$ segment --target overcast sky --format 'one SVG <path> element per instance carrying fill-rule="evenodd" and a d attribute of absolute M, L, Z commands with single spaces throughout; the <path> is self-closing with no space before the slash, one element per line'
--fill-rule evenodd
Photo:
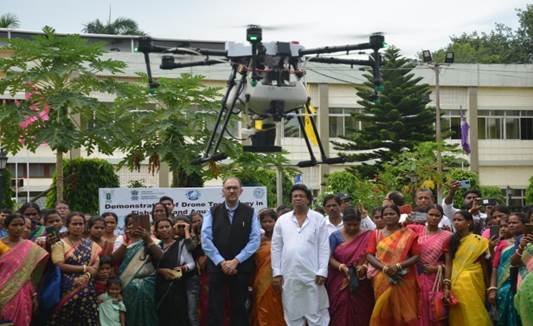
<path fill-rule="evenodd" d="M 404 55 L 413 56 L 422 49 L 437 49 L 446 45 L 451 35 L 474 31 L 490 31 L 497 22 L 516 28 L 518 24 L 515 8 L 524 8 L 529 1 L 517 0 L 385 0 L 378 1 L 338 0 L 306 1 L 282 0 L 259 1 L 247 0 L 195 0 L 154 0 L 148 1 L 125 0 L 0 0 L 0 13 L 14 13 L 21 21 L 20 28 L 26 30 L 39 30 L 45 25 L 52 25 L 59 33 L 80 33 L 85 23 L 98 18 L 107 22 L 111 5 L 111 18 L 128 17 L 138 22 L 142 30 L 154 37 L 191 39 L 244 41 L 245 28 L 240 26 L 253 23 L 268 26 L 285 26 L 283 30 L 263 31 L 263 40 L 268 41 L 298 41 L 308 47 L 364 42 L 368 39 L 363 36 L 376 31 L 386 32 L 386 42 L 401 48 Z"/>

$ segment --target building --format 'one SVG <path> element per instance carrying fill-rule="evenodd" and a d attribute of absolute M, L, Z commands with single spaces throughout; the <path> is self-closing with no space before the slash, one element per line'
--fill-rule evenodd
<path fill-rule="evenodd" d="M 513 206 L 523 205 L 524 191 L 533 172 L 533 65 L 504 65 L 455 64 L 448 66 L 443 66 L 440 77 L 441 108 L 444 113 L 443 123 L 451 130 L 449 142 L 459 142 L 460 113 L 462 109 L 471 126 L 471 139 L 472 154 L 467 157 L 473 170 L 479 173 L 481 185 L 495 185 L 508 192 Z M 345 134 L 347 124 L 359 124 L 349 114 L 358 109 L 356 93 L 353 86 L 363 81 L 362 71 L 345 66 L 308 63 L 306 78 L 314 107 L 319 107 L 316 119 L 326 152 L 334 156 L 335 152 L 328 141 Z M 19 202 L 48 188 L 54 168 L 55 156 L 43 145 L 36 153 L 21 152 L 9 159 L 9 167 L 14 178 L 13 184 L 17 189 Z M 145 71 L 143 56 L 135 51 L 137 44 L 137 36 L 83 35 L 92 41 L 104 41 L 108 51 L 104 56 L 126 62 L 128 66 L 120 77 L 127 79 L 135 78 L 136 73 Z M 175 77 L 181 72 L 204 75 L 208 85 L 224 87 L 230 68 L 224 65 L 188 68 L 177 70 L 161 70 L 157 68 L 159 61 L 154 54 L 152 68 L 155 77 Z M 297 122 L 292 120 L 283 125 L 281 144 L 289 153 L 288 157 L 292 164 L 309 158 L 304 141 L 298 129 L 293 128 Z M 164 166 L 158 175 L 150 175 L 145 165 L 139 173 L 122 169 L 118 172 L 122 186 L 133 180 L 142 180 L 147 186 L 168 186 L 168 171 Z M 346 168 L 341 166 L 319 166 L 301 169 L 304 183 L 316 190 L 320 189 L 326 174 Z M 223 42 L 182 40 L 169 40 L 163 40 L 167 45 L 223 49 Z M 423 81 L 434 87 L 434 72 L 423 64 L 414 69 L 416 75 L 423 77 Z M 0 29 L 0 37 L 30 37 L 37 32 Z M 119 152 L 111 156 L 102 156 L 114 164 L 118 163 L 122 156 Z M 70 154 L 84 156 L 83 151 Z M 190 60 L 188 56 L 181 56 L 182 60 Z M 113 101 L 108 98 L 100 98 L 101 101 Z M 2 98 L 10 98 L 5 93 Z"/>

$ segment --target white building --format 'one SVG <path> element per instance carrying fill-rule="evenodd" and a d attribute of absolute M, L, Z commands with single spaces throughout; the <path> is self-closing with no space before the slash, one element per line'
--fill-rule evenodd
<path fill-rule="evenodd" d="M 472 153 L 468 158 L 472 170 L 477 171 L 482 185 L 494 185 L 504 189 L 509 187 L 512 191 L 512 206 L 522 205 L 524 193 L 529 177 L 533 175 L 533 65 L 512 65 L 455 64 L 443 67 L 440 76 L 441 108 L 445 114 L 443 123 L 452 130 L 450 142 L 458 142 L 460 110 L 464 110 L 471 127 L 471 141 Z M 363 82 L 362 71 L 345 66 L 308 63 L 306 79 L 309 85 L 313 105 L 318 107 L 317 120 L 321 137 L 328 153 L 334 157 L 335 153 L 328 141 L 345 133 L 347 124 L 359 123 L 350 117 L 350 113 L 358 109 L 356 93 L 352 85 Z M 13 185 L 17 187 L 19 201 L 23 201 L 49 187 L 54 169 L 55 156 L 45 145 L 35 153 L 23 151 L 10 158 L 8 165 L 14 178 Z M 83 37 L 107 42 L 109 52 L 104 56 L 126 62 L 128 66 L 121 77 L 134 79 L 136 73 L 145 71 L 143 56 L 133 51 L 137 45 L 136 37 L 100 35 L 87 35 Z M 207 84 L 223 87 L 229 74 L 229 65 L 219 65 L 167 71 L 156 68 L 160 62 L 154 54 L 152 68 L 155 77 L 175 77 L 181 72 L 204 75 Z M 289 153 L 288 157 L 292 163 L 308 159 L 308 153 L 303 139 L 298 131 L 294 133 L 294 128 L 284 128 L 281 144 Z M 162 169 L 158 175 L 150 175 L 145 165 L 139 173 L 122 169 L 118 171 L 121 184 L 125 185 L 132 180 L 142 180 L 149 186 L 168 186 L 168 170 Z M 316 190 L 320 189 L 325 174 L 345 168 L 341 166 L 319 166 L 301 169 L 304 183 Z M 224 49 L 223 42 L 179 40 L 167 40 L 169 45 Z M 433 71 L 422 65 L 415 69 L 415 74 L 423 77 L 423 81 L 433 86 L 435 80 Z M 0 29 L 0 37 L 27 37 L 37 33 L 15 30 Z M 119 152 L 110 157 L 100 155 L 115 164 L 123 158 Z M 72 154 L 84 156 L 83 150 Z M 2 98 L 10 98 L 6 93 Z M 293 119 L 289 124 L 297 124 Z"/>

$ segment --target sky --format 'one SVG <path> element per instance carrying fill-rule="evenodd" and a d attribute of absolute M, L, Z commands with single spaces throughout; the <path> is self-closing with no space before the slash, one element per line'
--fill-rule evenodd
<path fill-rule="evenodd" d="M 107 21 L 111 10 L 111 19 L 126 17 L 135 20 L 143 31 L 154 37 L 223 41 L 245 41 L 245 24 L 257 24 L 267 27 L 282 27 L 276 30 L 264 30 L 263 41 L 298 41 L 306 47 L 366 43 L 371 32 L 384 32 L 387 43 L 400 48 L 405 56 L 413 57 L 423 49 L 436 50 L 448 44 L 450 36 L 473 31 L 489 32 L 496 23 L 502 23 L 515 29 L 518 25 L 515 8 L 524 8 L 529 1 L 521 0 L 383 0 L 379 1 L 341 0 L 304 1 L 284 0 L 257 1 L 251 0 L 228 0 L 224 1 L 210 0 L 155 0 L 149 1 L 123 0 L 0 0 L 0 13 L 14 13 L 21 21 L 20 28 L 26 30 L 39 30 L 45 25 L 50 25 L 62 33 L 80 33 L 84 24 L 97 18 Z"/>

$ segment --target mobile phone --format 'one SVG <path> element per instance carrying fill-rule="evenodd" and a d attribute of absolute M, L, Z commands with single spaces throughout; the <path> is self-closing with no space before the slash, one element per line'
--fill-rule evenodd
<path fill-rule="evenodd" d="M 471 187 L 471 183 L 470 180 L 460 180 L 459 183 L 460 183 L 460 187 L 464 189 L 467 189 Z"/>
<path fill-rule="evenodd" d="M 500 227 L 499 225 L 491 225 L 490 228 L 490 238 L 497 238 L 499 237 L 499 233 Z"/>
<path fill-rule="evenodd" d="M 411 213 L 411 220 L 415 222 L 425 222 L 427 219 L 427 213 L 423 212 L 418 212 L 416 211 Z"/>
<path fill-rule="evenodd" d="M 51 226 L 47 227 L 46 228 L 46 234 L 47 240 L 50 245 L 60 241 L 60 237 L 59 232 L 55 227 Z"/>
<path fill-rule="evenodd" d="M 498 204 L 496 199 L 483 199 L 482 202 L 483 205 L 486 206 L 496 206 Z"/>
<path fill-rule="evenodd" d="M 132 217 L 132 221 L 135 226 L 139 226 L 146 230 L 146 231 L 150 232 L 151 230 L 150 216 L 146 214 L 142 214 L 144 215 L 133 215 Z"/>
<path fill-rule="evenodd" d="M 528 223 L 526 224 L 525 225 L 525 234 L 533 234 L 533 224 Z"/>

